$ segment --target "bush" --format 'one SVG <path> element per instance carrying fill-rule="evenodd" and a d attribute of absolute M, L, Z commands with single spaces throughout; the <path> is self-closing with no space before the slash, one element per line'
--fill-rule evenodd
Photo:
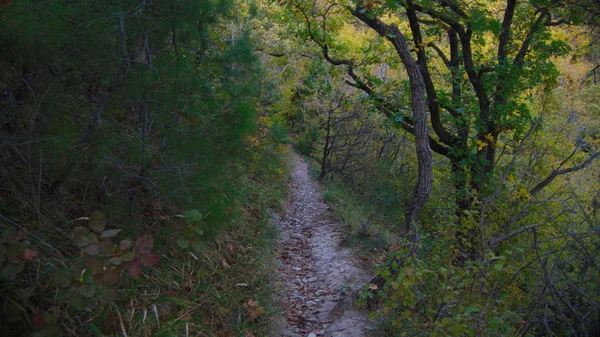
<path fill-rule="evenodd" d="M 310 156 L 316 151 L 317 144 L 319 137 L 318 128 L 314 127 L 304 133 L 300 138 L 295 144 L 295 149 L 300 153 L 305 155 Z"/>
<path fill-rule="evenodd" d="M 273 140 L 279 143 L 289 143 L 290 141 L 287 128 L 282 120 L 278 119 L 279 118 L 274 118 L 270 129 Z"/>

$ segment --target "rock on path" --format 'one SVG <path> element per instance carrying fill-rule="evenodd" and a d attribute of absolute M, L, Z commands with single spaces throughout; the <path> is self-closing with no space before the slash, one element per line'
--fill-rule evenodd
<path fill-rule="evenodd" d="M 342 226 L 335 221 L 323 201 L 318 186 L 308 173 L 308 165 L 294 152 L 291 187 L 291 196 L 282 218 L 274 220 L 280 229 L 279 253 L 281 262 L 279 268 L 280 282 L 279 297 L 284 315 L 271 331 L 270 336 L 309 337 L 323 336 L 330 337 L 356 337 L 367 336 L 366 329 L 370 323 L 363 311 L 354 310 L 352 294 L 369 281 L 369 275 L 354 259 L 349 248 L 340 247 Z"/>

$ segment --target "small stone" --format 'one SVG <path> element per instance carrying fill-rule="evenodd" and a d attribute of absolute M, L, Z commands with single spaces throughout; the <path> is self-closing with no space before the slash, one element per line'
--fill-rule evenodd
<path fill-rule="evenodd" d="M 317 337 L 317 334 L 313 333 L 310 333 L 310 335 L 309 333 L 307 337 Z"/>
<path fill-rule="evenodd" d="M 308 282 L 315 282 L 317 279 L 317 277 L 310 277 L 309 279 L 308 277 Z"/>
<path fill-rule="evenodd" d="M 303 269 L 299 267 L 292 267 L 291 269 L 295 271 L 300 271 Z"/>

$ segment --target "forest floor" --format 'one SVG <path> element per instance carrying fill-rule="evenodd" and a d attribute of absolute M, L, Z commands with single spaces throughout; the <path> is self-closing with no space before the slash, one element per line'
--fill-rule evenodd
<path fill-rule="evenodd" d="M 279 288 L 278 293 L 281 308 L 285 314 L 276 324 L 269 336 L 307 337 L 325 336 L 332 337 L 353 337 L 366 336 L 373 323 L 368 320 L 365 312 L 354 308 L 353 294 L 370 280 L 370 273 L 354 257 L 350 248 L 341 246 L 344 226 L 336 221 L 323 200 L 319 186 L 310 176 L 307 163 L 296 153 L 292 151 L 291 186 L 290 197 L 282 217 L 275 216 L 274 221 L 280 230 L 279 249 L 280 263 L 278 277 Z"/>

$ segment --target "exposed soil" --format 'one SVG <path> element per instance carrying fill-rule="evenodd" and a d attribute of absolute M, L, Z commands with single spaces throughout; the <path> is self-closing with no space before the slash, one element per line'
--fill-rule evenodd
<path fill-rule="evenodd" d="M 280 230 L 279 251 L 280 256 L 279 277 L 280 284 L 279 295 L 284 315 L 271 332 L 270 337 L 290 336 L 314 337 L 319 336 L 352 337 L 367 336 L 371 325 L 364 312 L 354 309 L 352 294 L 369 281 L 369 274 L 354 258 L 350 249 L 340 246 L 343 235 L 344 226 L 336 222 L 322 198 L 318 185 L 309 175 L 307 165 L 297 154 L 293 152 L 291 195 L 282 217 L 273 217 Z"/>

